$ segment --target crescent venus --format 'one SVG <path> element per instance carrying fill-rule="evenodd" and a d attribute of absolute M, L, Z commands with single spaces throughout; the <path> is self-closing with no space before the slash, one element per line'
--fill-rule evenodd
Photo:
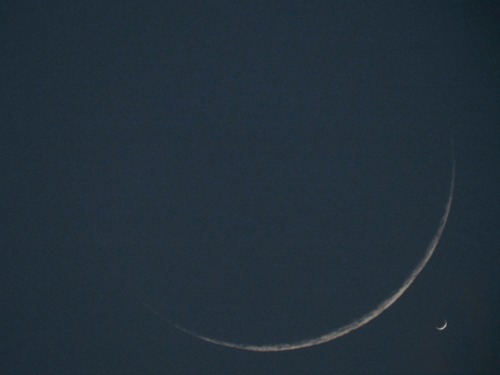
<path fill-rule="evenodd" d="M 236 349 L 257 352 L 277 352 L 295 350 L 314 346 L 329 342 L 338 338 L 346 335 L 362 327 L 379 316 L 402 296 L 422 271 L 432 256 L 437 246 L 445 228 L 451 208 L 453 197 L 455 182 L 455 159 L 453 147 L 452 148 L 452 158 L 451 179 L 447 201 L 444 208 L 444 212 L 442 216 L 436 232 L 426 249 L 424 256 L 396 292 L 383 301 L 371 311 L 348 324 L 315 338 L 311 338 L 291 343 L 282 343 L 263 345 L 237 343 L 209 337 L 195 332 L 181 326 L 175 323 L 171 323 L 178 329 L 187 334 L 207 342 L 218 345 Z M 447 324 L 445 321 L 445 325 L 441 328 L 436 328 L 441 330 L 445 328 Z M 149 306 L 148 306 L 153 312 L 158 313 Z"/>
<path fill-rule="evenodd" d="M 439 326 L 435 328 L 440 331 L 444 330 L 447 326 L 447 321 L 445 320 L 442 326 Z"/>

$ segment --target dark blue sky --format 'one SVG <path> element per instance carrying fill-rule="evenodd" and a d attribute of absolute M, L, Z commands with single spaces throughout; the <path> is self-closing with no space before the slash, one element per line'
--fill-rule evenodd
<path fill-rule="evenodd" d="M 482 1 L 275 2 L 171 1 L 153 3 L 131 2 L 3 1 L 0 7 L 0 80 L 1 256 L 0 371 L 4 374 L 431 374 L 493 373 L 500 370 L 498 190 L 499 140 L 499 3 Z M 315 348 L 288 353 L 255 354 L 218 347 L 189 337 L 168 324 L 167 318 L 198 332 L 222 339 L 259 344 L 294 341 L 323 334 L 362 316 L 397 289 L 422 257 L 437 228 L 447 197 L 451 175 L 452 137 L 457 158 L 455 199 L 447 228 L 432 260 L 402 299 L 370 324 L 347 336 Z M 165 320 L 151 313 L 144 301 L 163 314 Z M 443 332 L 434 329 L 446 319 L 450 326 Z"/>

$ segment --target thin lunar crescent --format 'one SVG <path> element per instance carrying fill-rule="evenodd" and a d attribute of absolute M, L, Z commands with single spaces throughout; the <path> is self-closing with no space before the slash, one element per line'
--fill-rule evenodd
<path fill-rule="evenodd" d="M 218 345 L 236 349 L 258 352 L 277 352 L 294 350 L 311 347 L 325 343 L 346 335 L 355 330 L 365 325 L 376 318 L 397 301 L 406 291 L 425 267 L 435 250 L 442 235 L 448 219 L 451 208 L 453 197 L 455 181 L 455 159 L 453 152 L 452 162 L 451 179 L 448 198 L 444 208 L 444 212 L 442 216 L 436 232 L 426 249 L 425 254 L 416 267 L 406 279 L 400 288 L 371 311 L 350 323 L 318 337 L 290 343 L 283 343 L 264 345 L 260 345 L 231 342 L 209 337 L 189 330 L 177 324 L 171 323 L 177 328 L 185 333 L 207 342 Z"/>
<path fill-rule="evenodd" d="M 443 325 L 441 326 L 436 327 L 436 329 L 440 331 L 444 330 L 447 326 L 447 321 L 445 320 Z"/>

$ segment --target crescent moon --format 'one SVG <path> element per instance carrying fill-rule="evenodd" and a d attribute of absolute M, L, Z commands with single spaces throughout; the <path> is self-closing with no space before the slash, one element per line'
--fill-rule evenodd
<path fill-rule="evenodd" d="M 306 348 L 326 343 L 348 334 L 362 327 L 379 316 L 402 296 L 422 271 L 432 256 L 437 246 L 445 228 L 451 208 L 453 197 L 455 181 L 455 159 L 453 145 L 452 146 L 452 162 L 451 179 L 448 198 L 444 208 L 444 212 L 442 216 L 436 232 L 426 249 L 425 254 L 415 268 L 405 280 L 400 288 L 371 311 L 362 316 L 350 323 L 318 337 L 312 338 L 290 343 L 283 343 L 264 345 L 260 345 L 230 342 L 206 336 L 187 329 L 175 323 L 171 322 L 176 328 L 185 333 L 206 342 L 230 348 L 248 351 L 259 352 L 275 352 L 288 351 Z M 436 328 L 441 330 L 445 328 L 447 324 L 446 321 L 442 328 Z"/>
<path fill-rule="evenodd" d="M 445 320 L 443 325 L 439 327 L 440 326 L 436 327 L 435 328 L 440 331 L 444 330 L 447 326 L 447 321 Z"/>

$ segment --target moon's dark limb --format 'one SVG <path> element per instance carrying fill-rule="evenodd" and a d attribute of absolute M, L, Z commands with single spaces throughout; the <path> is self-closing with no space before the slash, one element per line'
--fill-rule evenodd
<path fill-rule="evenodd" d="M 207 342 L 218 345 L 236 349 L 258 352 L 274 352 L 294 350 L 310 347 L 328 342 L 346 335 L 359 328 L 376 318 L 397 301 L 406 291 L 425 267 L 435 250 L 442 235 L 448 219 L 451 208 L 453 197 L 455 181 L 455 158 L 453 151 L 452 160 L 451 180 L 448 197 L 437 231 L 429 244 L 423 257 L 399 289 L 371 311 L 350 323 L 318 337 L 312 338 L 290 343 L 283 343 L 264 345 L 258 345 L 230 342 L 209 337 L 189 330 L 177 324 L 173 323 L 176 328 L 190 335 Z"/>

